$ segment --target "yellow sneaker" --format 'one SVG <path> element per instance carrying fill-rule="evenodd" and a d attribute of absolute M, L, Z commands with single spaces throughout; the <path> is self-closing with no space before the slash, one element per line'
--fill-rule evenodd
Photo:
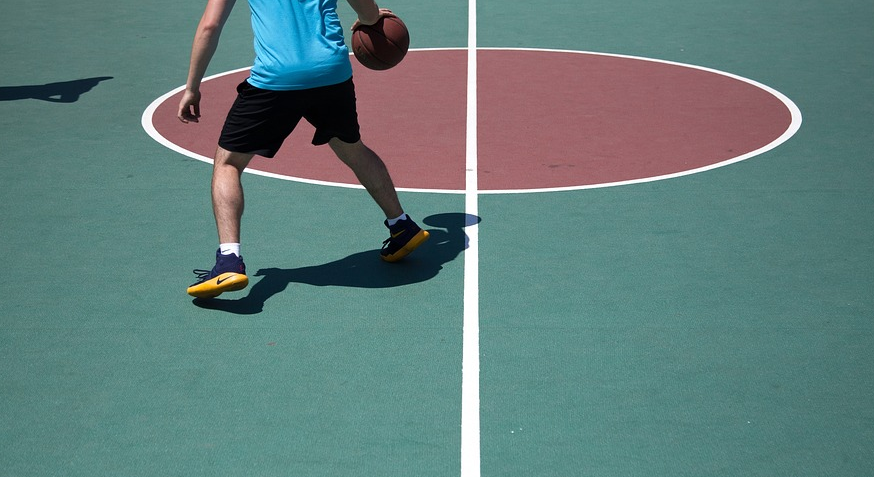
<path fill-rule="evenodd" d="M 386 220 L 385 224 L 389 229 L 390 233 L 390 237 L 383 242 L 383 247 L 381 251 L 381 257 L 384 261 L 391 262 L 395 262 L 405 257 L 428 239 L 430 235 L 428 231 L 422 230 L 411 218 L 407 217 L 406 219 L 398 221 L 395 225 L 389 226 Z"/>
<path fill-rule="evenodd" d="M 248 284 L 248 278 L 245 274 L 245 265 L 242 258 L 235 255 L 222 255 L 217 250 L 216 255 L 216 264 L 212 270 L 193 270 L 198 278 L 197 282 L 188 287 L 187 294 L 197 298 L 214 298 L 225 292 L 243 290 Z"/>

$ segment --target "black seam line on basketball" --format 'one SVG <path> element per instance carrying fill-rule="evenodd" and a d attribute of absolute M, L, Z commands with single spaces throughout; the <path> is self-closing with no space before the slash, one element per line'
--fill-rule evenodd
<path fill-rule="evenodd" d="M 379 34 L 379 37 L 386 41 L 388 43 L 399 50 L 402 50 L 401 46 L 391 40 L 387 35 L 383 34 L 377 30 L 373 32 Z M 388 66 L 391 64 L 375 55 L 376 54 L 371 54 L 372 57 L 376 58 L 385 65 Z M 408 45 L 407 50 L 410 49 Z"/>
<path fill-rule="evenodd" d="M 400 45 L 392 41 L 392 39 L 388 36 L 384 34 L 384 28 L 382 32 L 374 28 L 373 32 L 376 33 L 383 39 L 387 42 L 392 44 L 395 48 L 401 49 Z M 407 35 L 405 36 L 409 37 L 409 33 L 407 30 Z"/>
<path fill-rule="evenodd" d="M 394 42 L 388 37 L 387 36 L 383 36 L 388 43 L 392 44 L 392 46 L 393 46 L 399 49 L 399 50 L 402 49 L 401 46 Z"/>
<path fill-rule="evenodd" d="M 364 50 L 366 54 L 366 58 L 373 63 L 377 63 L 381 66 L 386 67 L 384 68 L 389 68 L 395 65 L 397 63 L 392 63 L 388 62 L 376 55 L 367 51 L 365 48 Z"/>
<path fill-rule="evenodd" d="M 386 68 L 390 68 L 396 64 L 392 63 L 386 61 L 375 54 L 370 52 L 369 52 L 368 48 L 361 47 L 352 52 L 356 52 L 361 49 L 365 55 L 373 61 Z M 397 47 L 397 45 L 392 44 L 393 46 Z"/>
<path fill-rule="evenodd" d="M 383 59 L 376 55 L 375 53 L 371 52 L 366 48 L 360 48 L 362 49 L 367 58 L 369 58 L 377 61 L 377 62 L 387 66 L 390 64 Z"/>
<path fill-rule="evenodd" d="M 386 65 L 390 65 L 390 63 L 385 60 L 384 59 L 379 57 L 375 52 L 369 52 L 365 47 L 365 51 L 369 53 L 369 57 L 370 56 L 377 59 L 381 62 Z M 393 42 L 387 37 L 383 35 L 379 35 L 384 39 L 385 39 L 387 43 L 391 44 L 394 47 L 399 50 L 403 49 L 402 48 L 394 42 Z"/>
<path fill-rule="evenodd" d="M 389 68 L 393 65 L 391 65 L 376 57 L 372 55 L 371 55 L 364 61 L 362 61 L 362 64 L 372 64 L 376 66 L 380 66 L 384 68 L 385 69 Z"/>

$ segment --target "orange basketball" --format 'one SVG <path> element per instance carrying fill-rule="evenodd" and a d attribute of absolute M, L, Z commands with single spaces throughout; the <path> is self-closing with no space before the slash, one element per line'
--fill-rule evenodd
<path fill-rule="evenodd" d="M 404 23 L 397 16 L 386 16 L 381 18 L 373 25 L 360 25 L 353 30 L 351 41 L 353 52 L 357 60 L 364 66 L 373 70 L 385 70 L 393 67 L 400 63 L 408 51 L 410 40 L 409 33 Z"/>

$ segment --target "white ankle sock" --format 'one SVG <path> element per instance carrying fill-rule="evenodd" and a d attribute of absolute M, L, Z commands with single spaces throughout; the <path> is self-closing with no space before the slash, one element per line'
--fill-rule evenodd
<path fill-rule="evenodd" d="M 240 253 L 241 243 L 223 243 L 219 246 L 221 255 L 226 255 L 233 254 L 239 257 Z"/>
<path fill-rule="evenodd" d="M 398 221 L 402 220 L 406 220 L 408 218 L 406 213 L 402 213 L 399 217 L 392 219 L 388 219 L 387 222 L 389 226 L 391 226 L 395 225 Z"/>

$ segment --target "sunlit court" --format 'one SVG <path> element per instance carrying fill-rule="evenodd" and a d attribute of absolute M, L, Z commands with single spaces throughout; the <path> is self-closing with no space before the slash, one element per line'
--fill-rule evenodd
<path fill-rule="evenodd" d="M 400 55 L 368 59 L 351 51 L 356 11 L 343 0 L 336 7 L 351 61 L 361 140 L 384 160 L 405 211 L 429 237 L 397 262 L 384 259 L 395 229 L 332 145 L 313 145 L 318 128 L 303 119 L 271 159 L 256 154 L 241 177 L 245 197 L 241 243 L 248 282 L 211 298 L 192 297 L 193 270 L 211 266 L 218 245 L 211 187 L 218 143 L 240 84 L 257 73 L 250 6 L 239 0 L 228 17 L 202 82 L 198 119 L 179 121 L 196 31 L 207 2 L 36 1 L 5 6 L 0 17 L 0 137 L 5 159 L 0 178 L 0 244 L 5 245 L 6 275 L 0 286 L 0 476 L 457 476 L 655 476 L 868 476 L 874 466 L 874 90 L 874 4 L 870 2 L 640 2 L 394 1 L 380 4 L 398 16 L 410 36 Z"/>

